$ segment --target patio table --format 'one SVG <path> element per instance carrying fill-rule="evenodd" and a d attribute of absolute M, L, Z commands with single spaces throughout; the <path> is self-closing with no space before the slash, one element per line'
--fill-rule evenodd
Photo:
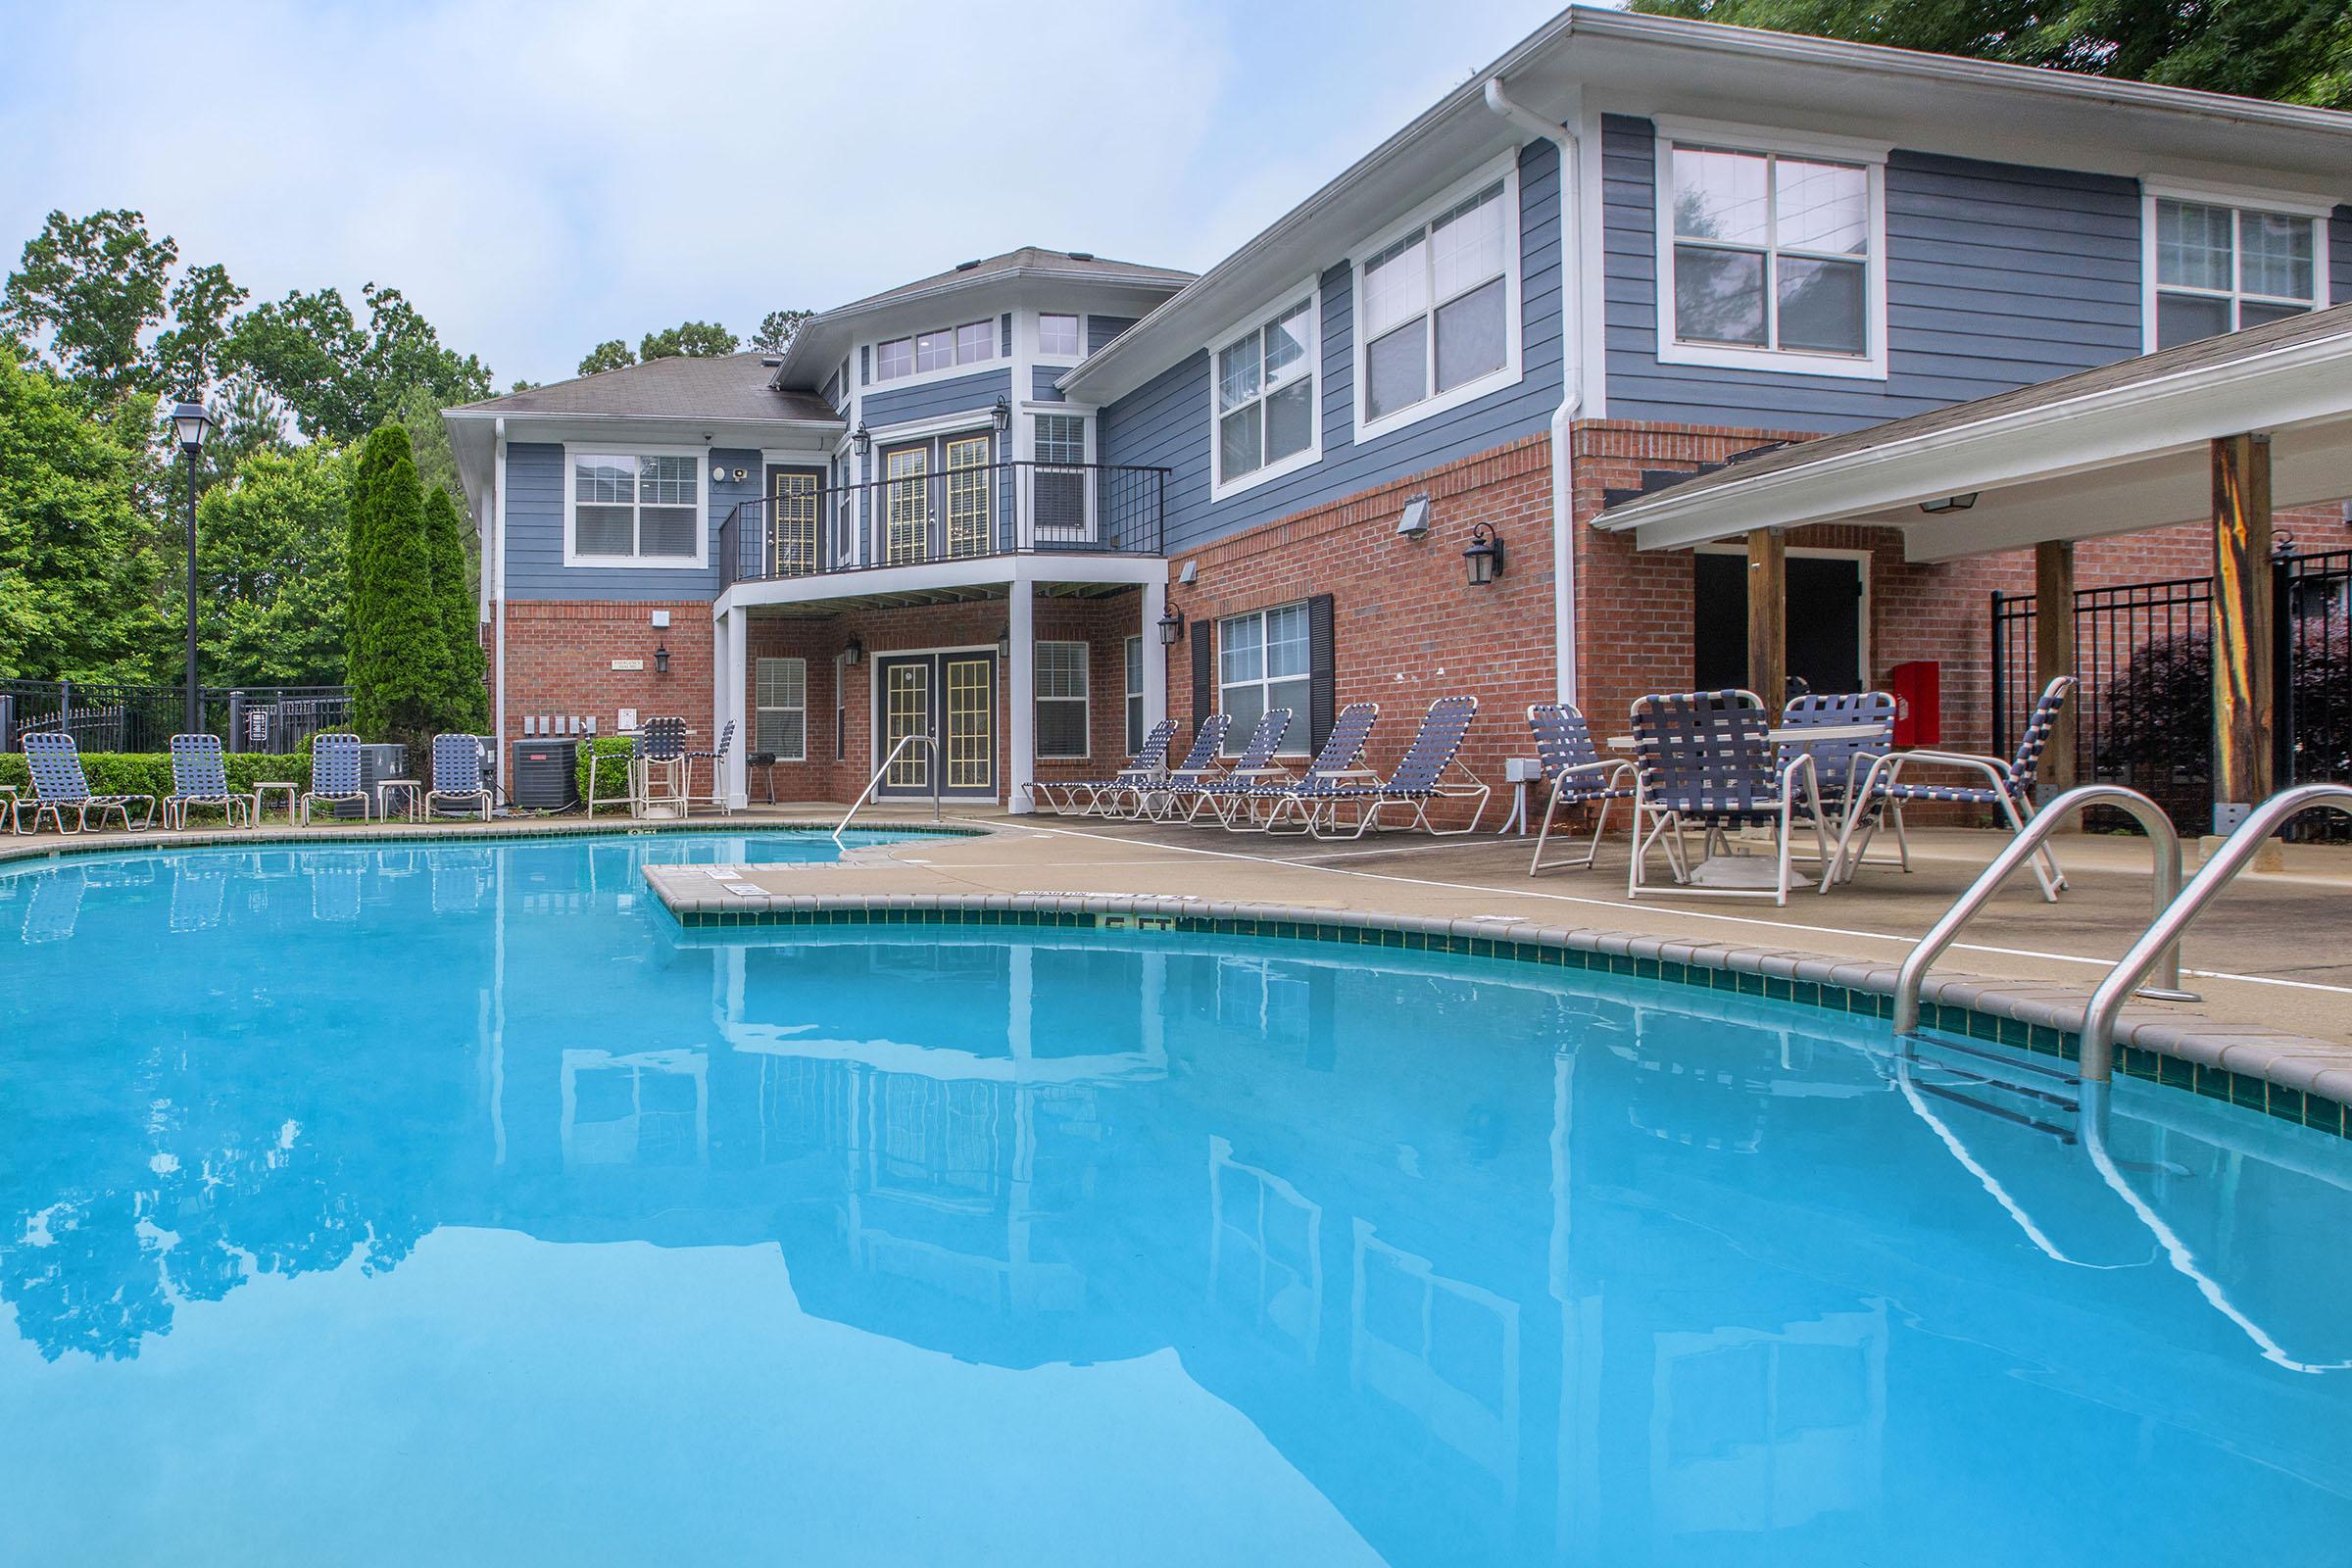
<path fill-rule="evenodd" d="M 298 811 L 300 785 L 291 781 L 257 781 L 253 789 L 253 823 L 259 827 L 267 792 L 283 791 L 287 802 L 287 814 L 291 826 Z"/>
<path fill-rule="evenodd" d="M 379 781 L 376 787 L 377 816 L 379 820 L 389 821 L 389 797 L 393 791 L 405 791 L 407 796 L 404 814 L 412 822 L 416 821 L 423 791 L 422 780 L 404 778 L 392 778 Z"/>
<path fill-rule="evenodd" d="M 1705 858 L 1690 868 L 1690 881 L 1694 885 L 1716 888 L 1773 888 L 1779 881 L 1775 858 L 1728 851 Z M 1866 740 L 1885 734 L 1886 725 L 1878 723 L 1775 726 L 1767 731 L 1767 739 L 1775 745 L 1801 746 L 1817 742 Z M 1606 743 L 1613 750 L 1630 752 L 1638 749 L 1638 738 L 1632 735 L 1610 736 Z"/>

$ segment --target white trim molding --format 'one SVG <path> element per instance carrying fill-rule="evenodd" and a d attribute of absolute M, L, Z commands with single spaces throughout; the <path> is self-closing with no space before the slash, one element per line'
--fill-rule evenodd
<path fill-rule="evenodd" d="M 2158 203 L 2172 201 L 2229 210 L 2233 214 L 2231 247 L 2231 286 L 2227 292 L 2175 285 L 2169 291 L 2228 302 L 2231 331 L 2239 329 L 2238 306 L 2249 297 L 2240 284 L 2241 245 L 2233 215 L 2247 212 L 2304 220 L 2311 225 L 2314 296 L 2307 302 L 2309 310 L 2324 310 L 2331 305 L 2330 231 L 2334 203 L 2326 197 L 2248 186 L 2238 186 L 2149 174 L 2140 179 L 2139 219 L 2141 263 L 2140 291 L 2144 353 L 2160 349 L 2159 294 L 2168 290 L 2159 282 Z M 2284 296 L 2253 295 L 2255 303 L 2295 304 Z"/>
<path fill-rule="evenodd" d="M 710 538 L 714 526 L 710 515 L 710 451 L 702 447 L 657 446 L 627 442 L 605 443 L 565 442 L 564 447 L 563 563 L 564 566 L 638 570 L 707 570 L 710 565 Z M 576 457 L 681 458 L 689 460 L 695 478 L 695 552 L 692 557 L 585 555 L 576 549 Z M 642 500 L 632 501 L 632 509 L 642 509 Z"/>
<path fill-rule="evenodd" d="M 1655 256 L 1656 357 L 1659 363 L 1866 380 L 1886 380 L 1888 373 L 1888 318 L 1886 286 L 1886 164 L 1891 148 L 1888 143 L 1662 116 L 1654 121 L 1652 220 Z M 1863 258 L 1865 353 L 1857 356 L 1680 340 L 1676 328 L 1676 231 L 1673 214 L 1673 155 L 1678 146 L 1758 155 L 1817 159 L 1861 168 L 1867 181 L 1868 254 Z M 1769 316 L 1774 307 L 1768 270 L 1766 308 Z M 1778 238 L 1769 238 L 1767 255 L 1779 254 Z"/>
<path fill-rule="evenodd" d="M 1212 505 L 1276 479 L 1314 466 L 1321 461 L 1324 444 L 1322 401 L 1325 390 L 1323 357 L 1323 299 L 1319 274 L 1312 273 L 1234 319 L 1225 329 L 1213 335 L 1205 346 L 1207 361 L 1208 456 Z M 1310 399 L 1310 438 L 1305 449 L 1228 480 L 1222 470 L 1219 353 L 1261 330 L 1279 317 L 1297 308 L 1303 300 L 1308 332 L 1305 356 L 1306 372 L 1313 380 Z M 1266 394 L 1261 373 L 1260 389 L 1254 401 L 1262 408 Z"/>

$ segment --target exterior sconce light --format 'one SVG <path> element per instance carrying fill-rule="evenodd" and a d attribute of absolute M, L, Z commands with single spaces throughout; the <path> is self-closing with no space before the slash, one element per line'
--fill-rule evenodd
<path fill-rule="evenodd" d="M 860 458 L 866 457 L 870 449 L 872 437 L 866 426 L 861 422 L 853 433 L 851 439 L 856 454 Z"/>
<path fill-rule="evenodd" d="M 853 635 L 845 645 L 843 651 L 844 662 L 850 665 L 856 665 L 861 662 L 864 652 L 861 640 Z"/>
<path fill-rule="evenodd" d="M 1011 409 L 1007 397 L 1001 395 L 996 399 L 992 409 L 992 417 L 995 429 L 1000 433 L 1008 431 L 1011 420 Z"/>
<path fill-rule="evenodd" d="M 1978 498 L 1978 492 L 1971 492 L 1964 495 L 1953 495 L 1940 500 L 1919 503 L 1919 512 L 1933 515 L 1967 511 L 1974 507 Z"/>
<path fill-rule="evenodd" d="M 1011 650 L 1011 639 L 1008 621 L 1001 630 L 996 640 L 1000 658 L 1009 658 Z"/>
<path fill-rule="evenodd" d="M 655 668 L 657 675 L 666 675 L 669 671 L 670 655 L 663 643 L 659 642 L 654 657 Z"/>
<path fill-rule="evenodd" d="M 1504 555 L 1503 543 L 1488 524 L 1481 522 L 1473 525 L 1471 532 L 1471 543 L 1463 553 L 1471 586 L 1481 586 L 1492 583 L 1503 570 Z"/>
<path fill-rule="evenodd" d="M 1168 607 L 1163 612 L 1157 623 L 1160 644 L 1164 647 L 1174 646 L 1184 635 L 1184 617 L 1174 607 Z"/>
<path fill-rule="evenodd" d="M 1418 540 L 1426 537 L 1430 529 L 1431 501 L 1426 495 L 1412 497 L 1405 505 L 1396 532 L 1398 538 Z"/>

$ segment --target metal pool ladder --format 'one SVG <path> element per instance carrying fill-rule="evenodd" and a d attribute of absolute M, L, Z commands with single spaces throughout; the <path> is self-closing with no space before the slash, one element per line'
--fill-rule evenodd
<path fill-rule="evenodd" d="M 832 836 L 838 848 L 857 811 L 866 804 L 890 769 L 910 745 L 919 745 L 926 749 L 931 760 L 932 799 L 935 823 L 942 819 L 942 784 L 939 754 L 935 738 L 928 734 L 910 733 L 901 737 L 867 782 L 860 794 L 833 831 Z"/>

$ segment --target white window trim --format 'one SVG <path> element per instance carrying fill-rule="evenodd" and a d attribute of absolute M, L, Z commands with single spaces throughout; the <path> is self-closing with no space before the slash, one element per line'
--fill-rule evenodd
<path fill-rule="evenodd" d="M 1523 375 L 1522 341 L 1525 258 L 1523 250 L 1518 157 L 1516 149 L 1496 159 L 1352 247 L 1350 324 L 1353 359 L 1352 417 L 1354 442 L 1359 445 L 1412 425 L 1472 401 L 1517 384 Z M 1498 200 L 1502 204 L 1505 299 L 1505 363 L 1498 369 L 1376 419 L 1369 417 L 1366 410 L 1368 337 L 1363 325 L 1364 261 L 1500 178 L 1504 188 Z M 1434 384 L 1435 364 L 1429 368 Z"/>
<path fill-rule="evenodd" d="M 1892 147 L 1886 143 L 1684 119 L 1661 118 L 1654 121 L 1652 223 L 1655 247 L 1656 358 L 1662 363 L 1879 381 L 1888 379 L 1886 198 L 1886 164 Z M 1866 173 L 1870 254 L 1866 262 L 1865 332 L 1867 353 L 1859 358 L 1795 351 L 1680 342 L 1675 335 L 1675 237 L 1672 211 L 1672 155 L 1677 144 L 1731 151 L 1817 158 L 1861 166 Z"/>
<path fill-rule="evenodd" d="M 1871 551 L 1822 547 L 1785 546 L 1784 555 L 1790 558 L 1852 561 L 1857 564 L 1861 592 L 1858 613 L 1858 666 L 1866 689 L 1872 679 L 1873 557 Z M 1747 558 L 1746 544 L 1720 541 L 1693 547 L 1694 553 Z"/>
<path fill-rule="evenodd" d="M 1304 680 L 1308 685 L 1308 701 L 1312 699 L 1312 616 L 1308 599 L 1291 599 L 1218 616 L 1213 619 L 1212 672 L 1218 711 L 1226 711 L 1225 692 L 1243 685 L 1256 685 L 1270 705 L 1270 686 L 1276 682 Z M 1299 674 L 1273 677 L 1263 674 L 1264 622 L 1272 613 L 1297 607 L 1307 612 L 1309 632 L 1308 668 Z M 1255 681 L 1228 682 L 1223 677 L 1224 627 L 1228 622 L 1248 618 L 1260 619 L 1261 674 Z M 1307 710 L 1303 708 L 1294 710 L 1293 721 L 1276 753 L 1277 757 L 1303 758 L 1313 753 L 1308 740 L 1311 723 Z M 1250 735 L 1229 733 L 1219 755 L 1229 757 L 1242 755 Z"/>
<path fill-rule="evenodd" d="M 695 571 L 708 570 L 711 529 L 709 497 L 709 454 L 704 448 L 644 445 L 628 442 L 568 442 L 564 445 L 564 565 L 573 567 Z M 576 542 L 576 456 L 685 458 L 691 460 L 696 477 L 696 552 L 691 558 L 590 555 L 579 553 Z"/>
<path fill-rule="evenodd" d="M 1324 451 L 1323 403 L 1325 392 L 1322 320 L 1323 305 L 1319 274 L 1312 273 L 1278 293 L 1256 309 L 1239 316 L 1227 328 L 1211 337 L 1205 349 L 1207 360 L 1208 455 L 1212 505 L 1320 463 Z M 1260 329 L 1278 314 L 1296 306 L 1303 295 L 1307 301 L 1308 342 L 1306 353 L 1315 381 L 1309 444 L 1299 452 L 1228 482 L 1222 475 L 1219 445 L 1218 354 L 1248 332 Z"/>
<path fill-rule="evenodd" d="M 1003 352 L 1002 310 L 988 312 L 984 318 L 990 329 L 990 356 L 984 360 L 962 363 L 929 370 L 917 370 L 904 376 L 885 379 L 880 373 L 880 350 L 882 343 L 917 337 L 926 332 L 944 330 L 953 334 L 960 325 L 973 324 L 968 318 L 942 327 L 928 326 L 882 334 L 862 346 L 869 351 L 873 378 L 862 390 L 867 396 L 974 375 L 985 374 L 1010 364 L 1013 357 Z"/>
<path fill-rule="evenodd" d="M 1077 702 L 1082 706 L 1083 719 L 1081 732 L 1083 748 L 1079 753 L 1049 755 L 1039 748 L 1036 755 L 1038 760 L 1064 761 L 1086 760 L 1092 757 L 1092 645 L 1084 640 L 1063 638 L 1059 639 L 1038 639 L 1033 646 L 1040 650 L 1050 646 L 1073 648 L 1080 650 L 1081 691 L 1078 697 L 1053 696 L 1040 692 L 1033 694 L 1033 703 L 1053 702 Z M 1032 713 L 1032 735 L 1042 734 Z"/>
<path fill-rule="evenodd" d="M 1135 678 L 1139 683 L 1144 680 L 1145 666 L 1144 639 L 1139 635 L 1130 634 L 1123 638 L 1121 646 L 1121 708 L 1122 735 L 1127 756 L 1140 752 L 1142 740 L 1150 725 L 1142 721 L 1146 715 L 1146 695 L 1141 684 L 1131 687 L 1127 683 L 1131 654 Z M 1131 723 L 1128 715 L 1132 710 L 1137 718 Z"/>
<path fill-rule="evenodd" d="M 2162 199 L 2304 219 L 2313 222 L 2314 311 L 2328 309 L 2332 302 L 2329 239 L 2334 203 L 2303 193 L 2217 184 L 2160 176 L 2141 177 L 2140 219 L 2143 353 L 2159 351 L 2158 295 L 2157 203 Z M 2228 296 L 2233 305 L 2247 297 L 2235 284 L 2237 239 L 2232 228 L 2233 285 Z M 2211 291 L 2182 288 L 2180 292 L 2219 297 Z M 2256 295 L 2258 301 L 2278 297 Z"/>
<path fill-rule="evenodd" d="M 1026 320 L 1016 320 L 1016 333 L 1025 323 L 1030 333 L 1033 363 L 1064 367 L 1077 365 L 1086 358 L 1085 348 L 1088 333 L 1087 315 L 1084 311 L 1040 311 L 1026 313 Z M 1071 317 L 1077 323 L 1078 349 L 1073 353 L 1047 350 L 1042 343 L 1042 318 L 1049 315 Z"/>
<path fill-rule="evenodd" d="M 763 656 L 755 660 L 752 671 L 752 739 L 756 748 L 760 730 L 760 716 L 766 712 L 799 712 L 801 716 L 799 755 L 790 755 L 780 751 L 775 754 L 777 762 L 806 763 L 808 760 L 808 661 L 803 656 Z M 759 665 L 767 662 L 792 662 L 801 665 L 800 675 L 802 702 L 797 708 L 791 705 L 764 705 L 760 703 Z"/>

